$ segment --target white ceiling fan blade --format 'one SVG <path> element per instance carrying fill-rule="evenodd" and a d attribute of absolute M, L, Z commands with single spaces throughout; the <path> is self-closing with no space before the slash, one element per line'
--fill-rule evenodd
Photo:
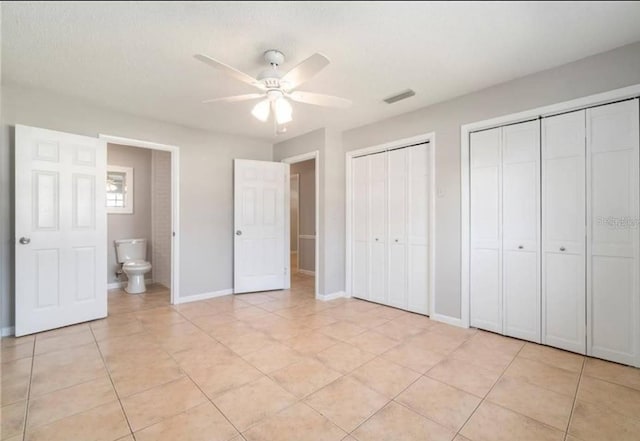
<path fill-rule="evenodd" d="M 203 54 L 197 54 L 193 56 L 199 60 L 213 67 L 222 71 L 236 79 L 243 82 L 258 88 L 263 89 L 262 84 L 258 82 L 255 78 L 223 63 Z"/>
<path fill-rule="evenodd" d="M 285 84 L 288 90 L 294 89 L 304 82 L 310 79 L 330 63 L 330 60 L 325 56 L 319 53 L 317 53 L 303 61 L 296 66 L 284 75 L 281 80 L 281 84 Z"/>
<path fill-rule="evenodd" d="M 293 100 L 299 102 L 321 106 L 341 108 L 346 108 L 350 107 L 352 103 L 350 100 L 333 96 L 308 92 L 298 91 L 294 91 L 287 95 Z"/>
<path fill-rule="evenodd" d="M 251 93 L 253 94 L 248 94 L 232 96 L 224 97 L 209 99 L 202 101 L 203 104 L 219 102 L 231 103 L 249 100 L 261 98 L 265 96 L 263 93 Z"/>

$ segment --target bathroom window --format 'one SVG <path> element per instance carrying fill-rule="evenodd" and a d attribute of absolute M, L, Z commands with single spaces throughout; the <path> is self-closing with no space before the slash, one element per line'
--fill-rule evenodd
<path fill-rule="evenodd" d="M 127 167 L 108 165 L 107 168 L 106 193 L 106 203 L 107 213 L 114 214 L 133 214 L 133 168 Z"/>

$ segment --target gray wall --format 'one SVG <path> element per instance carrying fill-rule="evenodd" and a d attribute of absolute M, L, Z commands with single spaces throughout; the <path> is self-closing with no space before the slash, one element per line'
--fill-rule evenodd
<path fill-rule="evenodd" d="M 460 125 L 534 108 L 640 83 L 640 42 L 627 46 L 532 75 L 396 117 L 344 132 L 342 140 L 345 152 L 364 147 L 371 146 L 432 131 L 436 133 L 436 185 L 442 195 L 436 199 L 435 309 L 437 313 L 456 318 L 460 317 L 460 144 Z M 344 155 L 341 156 L 331 166 L 344 169 Z"/>
<path fill-rule="evenodd" d="M 272 160 L 272 143 L 247 137 L 223 135 L 123 113 L 104 108 L 70 97 L 13 85 L 3 85 L 1 90 L 2 124 L 0 181 L 2 185 L 0 205 L 3 209 L 2 254 L 8 256 L 0 268 L 2 313 L 2 327 L 13 326 L 14 301 L 12 274 L 13 229 L 10 222 L 13 217 L 13 125 L 22 124 L 94 137 L 101 133 L 180 146 L 180 229 L 177 233 L 180 239 L 180 295 L 184 297 L 232 288 L 233 234 L 233 219 L 232 162 L 234 158 L 262 160 Z"/>
<path fill-rule="evenodd" d="M 107 247 L 108 251 L 107 268 L 107 282 L 112 283 L 120 281 L 115 272 L 120 269 L 116 256 L 114 241 L 119 239 L 142 238 L 147 239 L 147 249 L 146 260 L 152 264 L 152 270 L 144 276 L 148 279 L 153 279 L 152 237 L 151 210 L 151 164 L 152 150 L 148 149 L 114 144 L 107 144 L 107 164 L 133 168 L 133 187 L 134 191 L 133 198 L 134 205 L 132 214 L 107 214 L 107 221 L 108 238 Z M 126 276 L 122 275 L 122 281 L 126 280 Z"/>
<path fill-rule="evenodd" d="M 299 174 L 299 234 L 306 236 L 315 236 L 315 218 L 316 214 L 315 205 L 315 161 L 314 159 L 296 163 L 291 165 L 290 171 L 291 175 Z M 298 253 L 299 265 L 299 269 L 315 272 L 315 239 L 300 239 Z"/>

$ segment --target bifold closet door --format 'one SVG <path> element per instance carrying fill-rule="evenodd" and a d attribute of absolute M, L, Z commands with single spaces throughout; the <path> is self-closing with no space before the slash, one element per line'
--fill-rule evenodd
<path fill-rule="evenodd" d="M 370 244 L 369 221 L 369 200 L 370 196 L 369 183 L 369 156 L 355 157 L 352 163 L 352 188 L 351 192 L 352 202 L 352 243 L 352 248 L 351 252 L 352 258 L 351 264 L 352 272 L 352 296 L 364 299 L 369 299 L 369 260 Z"/>
<path fill-rule="evenodd" d="M 639 347 L 640 329 L 640 289 L 638 281 L 640 265 L 639 252 L 639 172 L 640 168 L 638 99 L 587 109 L 586 114 L 587 138 L 587 198 L 589 239 L 587 245 L 587 354 L 626 364 L 640 365 Z"/>
<path fill-rule="evenodd" d="M 407 148 L 389 151 L 388 156 L 388 208 L 389 224 L 388 289 L 388 304 L 403 309 L 407 309 L 407 259 L 407 183 L 408 179 L 407 166 Z"/>
<path fill-rule="evenodd" d="M 408 297 L 406 308 L 411 311 L 424 314 L 429 313 L 429 248 L 429 197 L 431 193 L 429 172 L 430 168 L 430 152 L 431 144 L 423 144 L 406 148 L 407 168 L 408 210 L 406 227 L 408 260 L 407 293 Z"/>
<path fill-rule="evenodd" d="M 387 219 L 388 215 L 387 206 L 387 164 L 388 152 L 368 155 L 369 165 L 369 198 L 370 202 L 368 216 L 370 230 L 369 235 L 370 248 L 369 261 L 369 300 L 381 303 L 387 303 L 388 299 L 387 290 Z M 355 223 L 356 228 L 360 227 Z"/>
<path fill-rule="evenodd" d="M 585 110 L 544 118 L 542 129 L 542 343 L 575 352 L 586 353 L 585 311 L 585 265 L 586 259 L 585 200 Z"/>
<path fill-rule="evenodd" d="M 501 142 L 502 128 L 497 128 L 483 131 L 471 133 L 470 138 L 470 260 L 470 322 L 471 326 L 499 333 L 503 332 L 502 299 L 502 235 L 501 214 L 502 200 L 501 181 L 502 171 Z"/>
<path fill-rule="evenodd" d="M 502 216 L 503 296 L 503 330 L 505 335 L 540 343 L 540 265 L 539 261 L 540 235 L 540 151 L 539 130 L 540 124 L 538 120 L 502 127 Z"/>

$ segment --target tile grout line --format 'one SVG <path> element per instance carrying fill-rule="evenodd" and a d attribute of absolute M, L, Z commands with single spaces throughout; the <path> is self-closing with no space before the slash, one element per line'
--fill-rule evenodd
<path fill-rule="evenodd" d="M 409 388 L 423 377 L 425 377 L 427 372 L 431 370 L 435 365 L 429 368 L 423 373 L 421 373 L 398 363 L 392 362 L 393 363 L 410 370 L 419 374 L 417 378 L 389 400 L 387 403 L 371 415 L 350 432 L 349 435 L 350 437 L 355 431 L 392 402 L 394 402 L 399 405 L 406 408 L 411 411 L 432 422 L 446 428 L 446 427 L 430 418 L 426 417 L 412 409 L 411 409 L 400 402 L 394 401 Z M 465 339 L 449 353 L 452 353 L 468 341 L 472 336 Z M 381 357 L 381 355 L 394 349 L 392 348 L 380 354 L 375 358 Z M 458 435 L 455 432 L 454 438 Z M 401 344 L 405 342 L 402 340 Z M 383 360 L 390 361 L 385 359 Z M 360 380 L 355 379 L 356 381 Z M 366 387 L 370 386 L 365 385 Z"/>
<path fill-rule="evenodd" d="M 492 391 L 504 376 L 507 371 L 527 344 L 525 341 L 509 363 L 504 369 L 500 375 L 496 380 L 489 390 L 484 396 L 476 407 L 465 421 L 460 427 L 460 429 L 456 432 L 456 436 L 465 436 L 460 433 L 484 402 L 485 402 Z"/>
<path fill-rule="evenodd" d="M 36 354 L 35 353 L 36 347 L 37 333 L 34 337 L 32 353 L 32 357 L 30 370 L 28 387 L 27 394 L 27 398 L 25 403 L 24 416 L 22 435 L 22 440 L 24 441 L 26 438 L 27 427 L 28 421 L 28 414 L 29 406 L 31 395 L 32 384 L 33 378 L 33 373 L 35 362 L 35 358 Z"/>
<path fill-rule="evenodd" d="M 112 377 L 104 356 L 93 331 L 93 327 L 89 326 L 90 330 L 104 366 L 115 394 L 118 400 L 122 413 L 124 416 L 130 431 L 131 436 L 133 437 L 134 441 L 136 441 L 136 437 L 134 433 L 128 416 L 124 408 L 123 404 Z"/>
<path fill-rule="evenodd" d="M 569 418 L 567 422 L 567 427 L 566 425 L 564 440 L 566 440 L 569 435 L 569 428 L 570 428 L 576 403 L 578 399 L 578 395 L 580 387 L 583 377 L 584 373 L 584 369 L 587 361 L 587 356 L 583 357 L 581 369 L 578 384 L 577 382 L 575 394 Z"/>

